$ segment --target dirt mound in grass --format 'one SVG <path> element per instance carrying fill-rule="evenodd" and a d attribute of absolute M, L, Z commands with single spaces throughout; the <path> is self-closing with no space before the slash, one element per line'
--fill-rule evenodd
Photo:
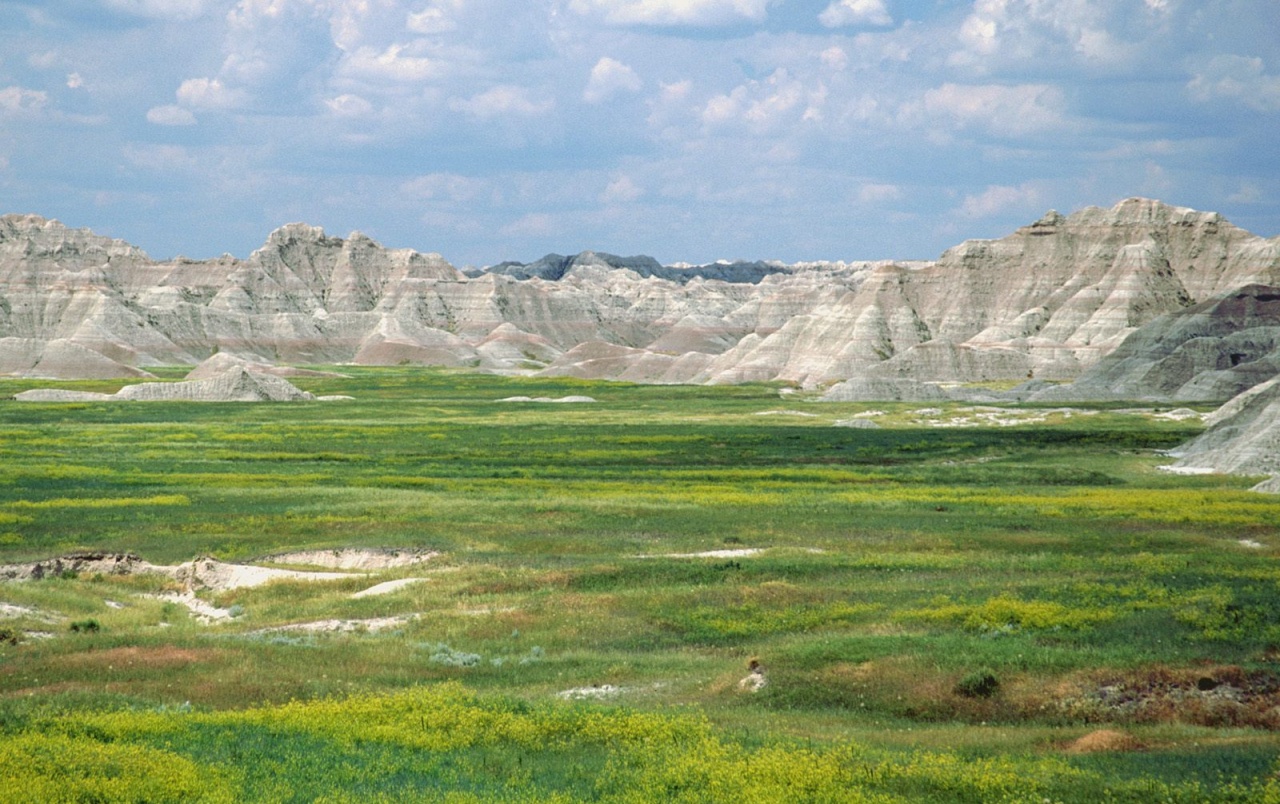
<path fill-rule="evenodd" d="M 1280 674 L 1264 669 L 1245 670 L 1237 665 L 1178 669 L 1158 667 L 1118 674 L 1099 675 L 1083 683 L 1081 687 L 1058 698 L 1057 705 L 1062 712 L 1086 722 L 1132 723 L 1159 723 L 1180 722 L 1212 727 L 1251 727 L 1273 731 L 1280 730 Z"/>
<path fill-rule="evenodd" d="M 1134 736 L 1127 733 L 1113 730 L 1104 729 L 1091 732 L 1069 743 L 1064 750 L 1068 753 L 1076 754 L 1110 752 L 1123 752 L 1143 750 L 1146 746 Z"/>

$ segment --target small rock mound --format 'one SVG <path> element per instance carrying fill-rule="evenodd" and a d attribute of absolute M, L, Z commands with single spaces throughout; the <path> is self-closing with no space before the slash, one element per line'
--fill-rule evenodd
<path fill-rule="evenodd" d="M 35 389 L 14 395 L 16 400 L 31 402 L 104 401 L 186 401 L 211 402 L 314 401 L 316 396 L 299 389 L 283 378 L 251 371 L 238 364 L 210 378 L 177 382 L 157 382 L 129 385 L 114 394 L 102 394 L 51 389 Z"/>

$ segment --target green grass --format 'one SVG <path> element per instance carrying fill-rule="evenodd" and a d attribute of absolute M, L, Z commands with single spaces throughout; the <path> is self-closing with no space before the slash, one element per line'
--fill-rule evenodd
<path fill-rule="evenodd" d="M 173 792 L 198 782 L 211 797 L 278 799 L 284 778 L 298 800 L 471 794 L 479 798 L 621 800 L 629 788 L 670 800 L 712 786 L 746 800 L 858 790 L 873 800 L 1098 800 L 1107 789 L 1128 800 L 1259 800 L 1279 749 L 1280 637 L 1279 499 L 1247 492 L 1251 479 L 1163 474 L 1159 452 L 1192 437 L 1198 428 L 1115 406 L 1099 411 L 1010 407 L 999 413 L 962 406 L 822 404 L 766 386 L 664 387 L 397 369 L 344 368 L 352 377 L 297 380 L 307 391 L 355 396 L 355 402 L 272 405 L 147 403 L 43 404 L 0 401 L 0 563 L 39 559 L 79 549 L 130 550 L 161 564 L 207 555 L 238 561 L 296 549 L 359 546 L 431 549 L 443 554 L 428 565 L 327 583 L 285 582 L 203 596 L 238 615 L 223 625 L 201 626 L 180 605 L 154 597 L 175 588 L 158 577 L 81 576 L 0 585 L 6 638 L 0 642 L 0 742 L 17 745 L 8 758 L 71 753 L 100 768 L 171 767 Z M 406 730 L 340 738 L 302 723 L 310 717 L 360 721 L 370 707 L 401 707 L 441 688 L 462 711 L 503 711 L 532 723 L 572 721 L 557 748 L 501 740 L 426 755 Z M 686 741 L 616 744 L 583 730 L 589 718 L 634 718 Z M 1146 752 L 1076 755 L 1063 750 L 1075 738 L 1101 727 L 1136 735 Z M 298 621 L 405 617 L 389 631 L 321 634 L 268 630 Z M 385 579 L 427 577 L 388 596 L 353 600 L 350 594 Z M 504 396 L 592 395 L 584 406 L 498 403 Z M 750 658 L 764 664 L 771 683 L 757 695 L 738 691 Z M 617 689 L 600 703 L 565 703 L 556 694 L 598 684 Z M 999 682 L 991 695 L 961 695 L 962 681 L 986 671 Z M 841 419 L 875 411 L 879 430 L 832 426 Z M 672 555 L 746 548 L 758 553 L 692 559 Z M 1219 693 L 1194 689 L 1205 675 L 1223 682 Z M 111 392 L 119 383 L 87 382 L 68 386 Z M 0 397 L 33 385 L 4 380 Z M 121 800 L 164 797 L 122 788 Z"/>

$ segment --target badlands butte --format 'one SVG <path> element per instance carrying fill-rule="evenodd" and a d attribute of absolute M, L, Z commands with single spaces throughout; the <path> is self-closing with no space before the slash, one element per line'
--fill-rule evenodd
<path fill-rule="evenodd" d="M 242 389 L 257 376 L 298 364 L 426 365 L 654 383 L 785 382 L 839 400 L 1099 401 L 1128 399 L 1173 403 L 1218 403 L 1255 389 L 1232 409 L 1255 423 L 1276 421 L 1271 380 L 1280 370 L 1280 237 L 1266 239 L 1234 226 L 1220 215 L 1133 197 L 1108 209 L 1089 207 L 1065 216 L 1055 211 L 1001 239 L 965 241 L 929 262 L 728 263 L 664 266 L 647 257 L 619 257 L 594 251 L 461 272 L 439 255 L 384 247 L 358 232 L 342 240 L 302 223 L 275 230 L 248 259 L 154 260 L 135 246 L 31 215 L 0 216 L 0 375 L 53 378 L 147 378 L 149 367 L 210 363 L 192 380 L 209 383 L 212 368 L 239 371 L 221 382 Z M 1213 459 L 1207 446 L 1187 453 L 1195 468 L 1258 471 L 1257 462 Z M 1222 440 L 1249 427 L 1225 416 L 1206 435 Z M 1266 453 L 1278 440 L 1268 436 L 1254 452 Z M 116 398 L 154 398 L 127 392 Z"/>

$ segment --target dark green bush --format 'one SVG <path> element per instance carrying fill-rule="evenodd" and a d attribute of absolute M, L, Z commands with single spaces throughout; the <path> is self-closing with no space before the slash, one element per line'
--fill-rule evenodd
<path fill-rule="evenodd" d="M 993 672 L 989 669 L 984 668 L 965 675 L 955 686 L 954 691 L 961 696 L 972 698 L 989 698 L 998 692 L 1000 685 L 999 681 Z"/>

